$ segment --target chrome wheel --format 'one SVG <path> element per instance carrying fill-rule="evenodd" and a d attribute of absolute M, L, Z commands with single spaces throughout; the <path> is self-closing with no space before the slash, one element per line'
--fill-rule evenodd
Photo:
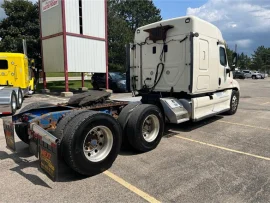
<path fill-rule="evenodd" d="M 101 161 L 107 157 L 111 150 L 113 145 L 113 135 L 111 131 L 108 127 L 104 126 L 97 126 L 90 130 L 86 136 L 83 144 L 83 148 L 85 156 L 89 161 L 93 162 L 97 162 Z"/>
<path fill-rule="evenodd" d="M 160 127 L 160 125 L 158 117 L 155 115 L 151 115 L 147 116 L 143 123 L 142 131 L 143 137 L 147 142 L 151 142 L 155 140 L 157 137 L 159 133 Z"/>
<path fill-rule="evenodd" d="M 235 111 L 236 111 L 238 104 L 238 100 L 235 94 L 232 99 L 232 110 Z"/>
<path fill-rule="evenodd" d="M 23 100 L 21 92 L 19 92 L 18 95 L 18 104 L 21 105 L 22 104 L 22 100 Z"/>
<path fill-rule="evenodd" d="M 17 106 L 16 99 L 16 95 L 12 95 L 11 101 L 12 109 L 12 110 L 16 110 Z"/>

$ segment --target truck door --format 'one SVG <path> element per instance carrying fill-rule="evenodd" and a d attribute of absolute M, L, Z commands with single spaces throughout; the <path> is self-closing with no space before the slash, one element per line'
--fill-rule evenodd
<path fill-rule="evenodd" d="M 227 77 L 226 74 L 226 69 L 228 65 L 227 61 L 226 50 L 224 45 L 220 45 L 219 48 L 219 59 L 220 63 L 219 63 L 218 80 L 218 89 L 222 89 L 225 85 Z"/>
<path fill-rule="evenodd" d="M 210 85 L 211 77 L 210 72 L 212 72 L 211 67 L 209 71 L 209 43 L 207 39 L 199 39 L 197 45 L 198 43 L 198 47 L 197 48 L 199 52 L 198 53 L 198 68 L 196 71 L 198 75 L 197 78 L 197 92 L 208 91 L 210 87 Z"/>

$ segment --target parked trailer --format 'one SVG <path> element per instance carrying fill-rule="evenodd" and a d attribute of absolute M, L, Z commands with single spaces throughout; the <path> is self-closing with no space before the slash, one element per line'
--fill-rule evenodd
<path fill-rule="evenodd" d="M 157 147 L 163 135 L 165 122 L 172 123 L 182 123 L 190 120 L 195 122 L 205 118 L 225 112 L 231 115 L 235 114 L 238 108 L 240 89 L 237 81 L 233 80 L 233 75 L 227 61 L 225 43 L 219 30 L 213 25 L 195 17 L 189 16 L 155 23 L 143 27 L 136 30 L 135 39 L 130 48 L 130 66 L 127 72 L 130 74 L 130 87 L 134 94 L 142 97 L 141 101 L 132 103 L 108 100 L 109 94 L 102 91 L 91 91 L 74 96 L 65 104 L 53 105 L 46 103 L 38 103 L 30 104 L 22 109 L 20 113 L 12 117 L 12 121 L 8 120 L 3 121 L 8 148 L 15 149 L 14 134 L 14 128 L 19 138 L 30 146 L 30 150 L 40 159 L 40 166 L 53 181 L 57 178 L 58 159 L 63 158 L 69 167 L 81 174 L 90 175 L 104 171 L 110 167 L 118 155 L 121 145 L 128 145 L 141 152 L 147 152 Z M 237 54 L 233 55 L 233 60 L 234 67 L 237 61 Z"/>

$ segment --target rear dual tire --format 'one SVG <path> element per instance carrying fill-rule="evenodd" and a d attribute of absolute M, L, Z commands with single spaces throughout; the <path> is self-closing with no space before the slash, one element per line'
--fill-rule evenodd
<path fill-rule="evenodd" d="M 23 94 L 21 88 L 19 88 L 17 98 L 17 109 L 20 109 L 22 107 L 23 101 Z"/>
<path fill-rule="evenodd" d="M 122 119 L 119 119 L 120 125 L 125 126 L 124 131 L 125 132 L 123 140 L 127 139 L 129 144 L 136 150 L 140 152 L 146 152 L 152 150 L 156 148 L 160 142 L 163 135 L 164 129 L 164 122 L 162 114 L 160 110 L 157 106 L 153 105 L 145 104 L 140 104 L 131 114 L 129 118 L 126 115 L 126 119 L 123 119 L 124 115 L 126 111 L 125 108 L 127 108 L 127 110 L 133 106 L 128 106 L 123 109 L 119 117 Z M 125 124 L 126 120 L 127 122 L 126 126 Z"/>
<path fill-rule="evenodd" d="M 79 113 L 78 115 L 72 114 L 65 118 L 60 121 L 57 128 L 63 128 L 55 131 L 62 131 L 63 135 L 61 143 L 62 155 L 66 163 L 75 171 L 83 175 L 94 175 L 102 172 L 110 168 L 119 153 L 121 145 L 122 139 L 122 131 L 120 126 L 118 122 L 111 116 L 107 114 L 99 112 L 89 111 Z"/>
<path fill-rule="evenodd" d="M 28 126 L 27 126 L 24 124 L 17 124 L 19 125 L 15 125 L 15 131 L 17 135 L 24 143 L 29 144 L 29 139 L 28 130 Z M 54 105 L 49 103 L 43 102 L 35 102 L 37 103 L 32 103 L 25 106 L 25 107 L 21 109 L 20 113 L 23 113 L 29 111 L 33 109 L 37 109 L 37 108 L 53 106 Z"/>

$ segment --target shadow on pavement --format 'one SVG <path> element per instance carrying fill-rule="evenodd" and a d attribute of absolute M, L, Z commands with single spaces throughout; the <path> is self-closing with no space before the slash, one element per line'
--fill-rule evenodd
<path fill-rule="evenodd" d="M 11 159 L 19 166 L 9 169 L 17 173 L 35 185 L 37 185 L 45 187 L 52 189 L 49 185 L 38 176 L 33 174 L 25 173 L 23 170 L 27 168 L 37 168 L 39 172 L 44 174 L 43 170 L 41 170 L 38 159 L 31 161 L 27 160 L 27 158 L 29 158 L 33 156 L 34 155 L 29 152 L 29 149 L 25 144 L 21 142 L 17 142 L 16 145 L 17 149 L 17 153 L 8 154 L 8 153 L 4 151 L 0 151 L 0 160 Z M 89 176 L 84 176 L 79 174 L 74 171 L 69 167 L 66 164 L 63 160 L 59 160 L 59 168 L 57 182 L 68 182 L 81 180 L 87 178 L 91 177 Z M 94 176 L 98 174 L 101 173 L 101 172 L 91 175 Z"/>
<path fill-rule="evenodd" d="M 167 124 L 165 128 L 164 138 L 172 137 L 170 135 L 174 133 L 174 131 L 181 132 L 190 132 L 197 129 L 215 122 L 223 118 L 223 114 L 222 116 L 218 115 L 210 118 L 205 119 L 201 121 L 196 122 L 192 122 L 190 121 L 179 124 Z M 175 133 L 178 134 L 180 133 Z"/>
<path fill-rule="evenodd" d="M 39 160 L 29 161 L 25 158 L 28 158 L 34 156 L 29 152 L 29 148 L 22 142 L 17 142 L 16 145 L 17 149 L 17 153 L 9 154 L 3 151 L 0 151 L 0 160 L 8 159 L 12 159 L 12 160 L 19 165 L 9 170 L 16 172 L 31 182 L 35 185 L 43 186 L 44 187 L 51 188 L 49 185 L 36 175 L 24 173 L 23 169 L 32 167 L 37 168 L 41 173 L 45 173 L 41 169 L 39 165 Z M 164 138 L 170 138 L 180 133 L 178 132 L 190 132 L 196 129 L 212 123 L 223 118 L 222 116 L 216 116 L 196 123 L 192 122 L 187 122 L 180 124 L 167 124 L 165 129 Z M 107 169 L 103 169 L 102 171 L 96 172 L 88 176 L 81 175 L 74 171 L 61 159 L 59 162 L 58 169 L 59 167 L 57 182 L 65 182 L 78 181 L 83 179 L 90 178 L 99 174 Z M 126 156 L 133 156 L 141 153 L 136 151 L 129 146 L 125 146 L 127 147 L 122 148 L 119 155 Z"/>
<path fill-rule="evenodd" d="M 22 148 L 21 150 L 22 144 L 25 146 L 26 145 L 19 141 L 16 145 L 17 149 L 19 149 L 16 153 L 8 154 L 8 153 L 4 151 L 0 151 L 0 160 L 11 159 L 17 164 L 17 165 L 19 165 L 9 170 L 16 172 L 17 173 L 34 184 L 35 185 L 43 186 L 44 187 L 51 188 L 50 186 L 39 177 L 35 175 L 26 173 L 22 169 L 34 167 L 37 168 L 39 167 L 39 163 L 38 160 L 32 161 L 27 160 L 26 158 L 33 156 L 29 151 L 29 149 L 27 148 Z"/>
<path fill-rule="evenodd" d="M 223 118 L 223 114 L 222 116 L 218 115 L 198 122 L 192 122 L 190 121 L 179 124 L 166 124 L 165 127 L 163 138 L 169 138 L 179 134 L 179 133 L 184 132 L 190 132 L 196 129 L 212 123 L 217 121 Z M 125 144 L 124 148 L 123 146 L 122 148 L 119 154 L 119 155 L 126 156 L 131 156 L 139 154 L 142 154 L 142 152 L 138 152 L 131 147 L 130 144 Z"/>

